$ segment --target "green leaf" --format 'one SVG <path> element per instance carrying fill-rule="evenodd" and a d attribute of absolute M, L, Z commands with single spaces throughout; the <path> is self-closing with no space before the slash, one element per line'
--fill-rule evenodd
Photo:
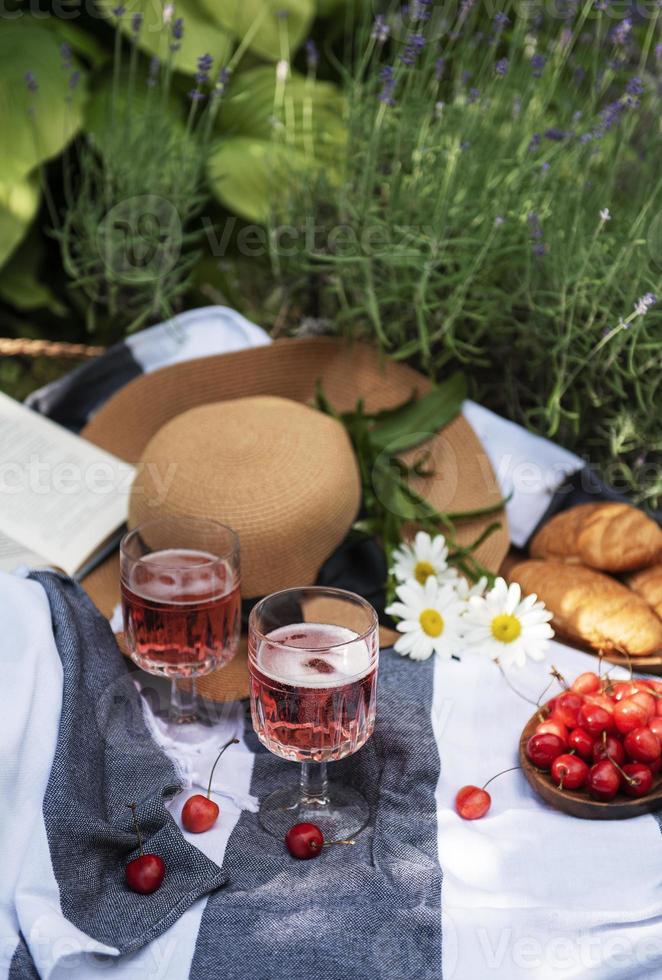
<path fill-rule="evenodd" d="M 214 193 L 224 205 L 250 221 L 264 222 L 268 218 L 274 202 L 291 188 L 295 189 L 297 176 L 317 171 L 323 164 L 326 177 L 330 182 L 337 178 L 337 160 L 343 151 L 346 135 L 342 119 L 344 101 L 338 89 L 329 83 L 317 83 L 294 73 L 277 93 L 275 69 L 268 66 L 247 71 L 233 82 L 230 97 L 220 110 L 218 126 L 226 136 L 214 149 L 209 166 L 209 175 Z"/>
<path fill-rule="evenodd" d="M 371 433 L 372 442 L 377 447 L 383 449 L 389 448 L 393 452 L 399 452 L 420 444 L 458 415 L 467 393 L 466 377 L 458 371 L 447 381 L 435 386 L 429 393 L 414 402 L 410 400 L 393 413 L 384 421 L 374 427 Z"/>
<path fill-rule="evenodd" d="M 13 184 L 0 181 L 0 265 L 2 265 L 18 245 L 24 236 L 38 209 L 39 203 L 39 190 L 38 179 L 35 175 Z"/>
<path fill-rule="evenodd" d="M 200 4 L 210 19 L 229 31 L 240 41 L 246 38 L 249 48 L 263 57 L 274 61 L 290 57 L 306 36 L 315 14 L 315 0 L 200 0 Z"/>
<path fill-rule="evenodd" d="M 305 155 L 285 146 L 264 140 L 239 137 L 221 142 L 213 152 L 209 160 L 208 173 L 212 189 L 217 199 L 229 209 L 249 221 L 261 223 L 268 219 L 270 212 L 270 203 L 278 189 L 283 187 L 282 181 L 309 165 Z"/>
<path fill-rule="evenodd" d="M 136 13 L 142 14 L 143 20 L 137 42 L 140 49 L 165 62 L 171 57 L 174 69 L 189 74 L 196 74 L 198 57 L 207 53 L 212 56 L 217 69 L 226 64 L 231 54 L 232 43 L 228 33 L 220 28 L 203 8 L 200 0 L 177 0 L 174 18 L 183 18 L 184 30 L 180 48 L 176 53 L 170 55 L 171 35 L 171 24 L 164 24 L 163 17 L 164 4 L 150 0 L 126 0 L 124 5 L 126 10 L 121 19 L 120 30 L 127 36 L 131 36 L 131 20 Z M 117 6 L 117 0 L 98 0 L 99 6 L 111 22 L 116 23 L 117 19 L 112 13 L 112 9 Z"/>
<path fill-rule="evenodd" d="M 9 185 L 22 180 L 42 162 L 58 154 L 80 127 L 85 92 L 82 78 L 74 91 L 69 90 L 69 73 L 63 68 L 57 33 L 28 17 L 3 22 L 0 32 L 0 145 L 2 149 L 2 180 Z M 39 88 L 34 94 L 27 90 L 26 76 L 31 71 Z"/>
<path fill-rule="evenodd" d="M 345 6 L 348 0 L 317 0 L 317 14 L 321 17 L 327 17 L 334 13 L 341 7 Z"/>
<path fill-rule="evenodd" d="M 112 49 L 103 44 L 97 37 L 71 21 L 52 16 L 42 22 L 58 35 L 58 43 L 66 43 L 94 69 L 100 68 L 112 59 Z"/>

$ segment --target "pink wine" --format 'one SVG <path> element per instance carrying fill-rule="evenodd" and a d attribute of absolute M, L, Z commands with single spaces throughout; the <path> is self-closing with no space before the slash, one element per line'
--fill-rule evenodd
<path fill-rule="evenodd" d="M 181 549 L 169 549 L 148 554 L 130 568 L 128 581 L 121 581 L 125 633 L 136 662 L 150 672 L 179 677 L 200 675 L 222 666 L 234 656 L 238 643 L 240 628 L 240 596 L 239 585 L 231 568 L 225 562 L 206 552 Z"/>
<path fill-rule="evenodd" d="M 358 639 L 357 634 L 347 628 L 314 623 L 305 623 L 277 628 L 263 640 L 253 634 L 248 640 L 252 647 L 250 654 L 252 721 L 259 739 L 273 753 L 293 761 L 331 761 L 340 759 L 358 750 L 372 734 L 375 722 L 377 658 L 370 639 Z"/>

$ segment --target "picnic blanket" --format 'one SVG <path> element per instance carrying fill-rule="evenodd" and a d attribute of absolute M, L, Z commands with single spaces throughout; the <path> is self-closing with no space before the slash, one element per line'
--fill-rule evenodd
<path fill-rule="evenodd" d="M 662 976 L 662 885 L 659 867 L 660 823 L 653 815 L 620 822 L 586 822 L 556 812 L 538 800 L 519 771 L 506 773 L 491 785 L 493 808 L 480 822 L 462 822 L 452 807 L 457 788 L 468 782 L 479 784 L 516 763 L 519 733 L 531 712 L 488 660 L 467 656 L 458 661 L 409 662 L 389 650 L 381 652 L 376 732 L 361 751 L 332 767 L 332 774 L 361 788 L 370 800 L 373 821 L 354 846 L 330 848 L 310 862 L 293 861 L 281 842 L 260 829 L 254 801 L 296 775 L 295 766 L 271 755 L 257 743 L 243 702 L 227 706 L 215 730 L 214 747 L 235 734 L 241 742 L 226 752 L 214 781 L 214 797 L 222 808 L 218 824 L 207 834 L 193 836 L 180 831 L 179 816 L 186 797 L 205 781 L 206 761 L 192 762 L 185 776 L 153 739 L 149 704 L 141 696 L 105 622 L 76 583 L 53 572 L 39 572 L 25 578 L 0 574 L 0 658 L 3 682 L 0 686 L 2 809 L 0 824 L 0 976 L 18 980 L 37 977 L 88 980 L 104 972 L 117 980 L 251 977 L 257 980 L 344 980 L 348 977 L 414 980 L 524 980 L 560 977 L 576 980 L 640 980 Z M 126 801 L 137 801 L 148 850 L 160 853 L 168 866 L 164 884 L 153 896 L 134 895 L 124 885 L 124 866 L 137 852 Z M 510 675 L 518 688 L 535 699 L 547 682 L 546 665 L 532 663 Z M 553 643 L 550 659 L 569 676 L 596 665 L 592 657 Z"/>

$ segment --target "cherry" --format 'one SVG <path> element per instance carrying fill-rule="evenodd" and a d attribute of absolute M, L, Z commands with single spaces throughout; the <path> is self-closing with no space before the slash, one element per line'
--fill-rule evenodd
<path fill-rule="evenodd" d="M 551 778 L 562 789 L 577 789 L 584 785 L 587 779 L 589 772 L 589 768 L 587 764 L 576 755 L 563 754 L 556 757 L 553 762 L 551 768 Z"/>
<path fill-rule="evenodd" d="M 658 717 L 662 717 L 662 698 L 658 698 L 656 701 L 656 716 Z"/>
<path fill-rule="evenodd" d="M 555 758 L 563 752 L 565 747 L 563 740 L 556 735 L 550 732 L 535 734 L 529 738 L 526 747 L 526 752 L 529 759 L 538 767 L 544 769 L 549 769 Z"/>
<path fill-rule="evenodd" d="M 612 695 L 617 702 L 635 693 L 640 689 L 631 681 L 617 681 L 610 685 L 610 688 Z"/>
<path fill-rule="evenodd" d="M 626 795 L 633 797 L 640 797 L 645 795 L 651 790 L 653 781 L 653 775 L 650 768 L 642 763 L 635 762 L 623 766 L 622 773 L 622 788 Z"/>
<path fill-rule="evenodd" d="M 207 795 L 195 794 L 188 799 L 183 807 L 181 817 L 184 828 L 191 833 L 201 833 L 210 829 L 215 823 L 220 812 L 218 804 L 210 799 L 212 781 L 214 772 L 219 760 L 225 751 L 230 745 L 239 743 L 237 738 L 232 738 L 221 748 L 212 768 L 210 775 Z"/>
<path fill-rule="evenodd" d="M 636 728 L 645 726 L 648 720 L 648 716 L 645 708 L 630 697 L 628 697 L 616 703 L 613 717 L 616 728 L 622 734 L 626 734 Z"/>
<path fill-rule="evenodd" d="M 662 769 L 662 756 L 657 759 L 648 763 L 647 764 L 651 771 L 654 776 Z"/>
<path fill-rule="evenodd" d="M 611 697 L 603 693 L 586 695 L 585 702 L 601 707 L 611 715 L 614 711 L 615 703 Z"/>
<path fill-rule="evenodd" d="M 620 776 L 618 771 L 611 761 L 604 759 L 592 766 L 588 774 L 587 784 L 590 795 L 595 799 L 605 801 L 612 799 L 616 794 L 619 788 L 620 782 Z"/>
<path fill-rule="evenodd" d="M 482 818 L 489 810 L 491 803 L 491 796 L 485 789 L 471 785 L 468 785 L 461 788 L 458 792 L 455 798 L 455 807 L 457 812 L 463 819 L 470 820 Z"/>
<path fill-rule="evenodd" d="M 578 723 L 578 714 L 583 702 L 582 697 L 576 693 L 571 691 L 567 691 L 557 696 L 553 714 L 558 717 L 568 728 L 574 728 Z"/>
<path fill-rule="evenodd" d="M 660 741 L 657 735 L 647 727 L 639 727 L 631 731 L 625 736 L 624 743 L 625 750 L 630 758 L 635 762 L 649 763 L 654 761 L 660 757 L 661 753 Z"/>
<path fill-rule="evenodd" d="M 585 702 L 581 707 L 579 711 L 578 718 L 579 725 L 583 728 L 590 734 L 599 735 L 603 732 L 611 733 L 614 729 L 614 721 L 612 715 L 601 705 Z"/>
<path fill-rule="evenodd" d="M 580 695 L 585 695 L 598 692 L 601 686 L 600 679 L 596 673 L 589 671 L 579 675 L 571 685 L 571 691 Z"/>
<path fill-rule="evenodd" d="M 140 855 L 127 864 L 125 870 L 126 883 L 131 890 L 141 894 L 151 894 L 159 888 L 165 875 L 165 863 L 160 856 L 153 854 L 145 854 L 139 825 L 136 814 L 136 803 L 127 804 L 132 811 L 134 827 L 138 842 Z"/>
<path fill-rule="evenodd" d="M 622 743 L 618 738 L 604 734 L 603 738 L 596 740 L 592 749 L 592 756 L 593 762 L 598 762 L 604 759 L 608 759 L 620 766 L 625 760 L 625 751 Z"/>
<path fill-rule="evenodd" d="M 583 729 L 577 726 L 570 734 L 568 738 L 568 747 L 576 752 L 580 757 L 586 761 L 591 761 L 593 757 L 594 738 Z"/>
<path fill-rule="evenodd" d="M 632 701 L 641 705 L 647 712 L 647 721 L 654 717 L 656 712 L 656 699 L 650 692 L 643 690 L 639 690 L 630 696 Z"/>
<path fill-rule="evenodd" d="M 293 857 L 304 860 L 319 856 L 324 846 L 324 837 L 319 827 L 314 824 L 305 822 L 294 825 L 289 829 L 285 838 L 285 842 L 288 850 Z"/>
<path fill-rule="evenodd" d="M 662 742 L 662 717 L 657 717 L 657 716 L 648 721 L 648 726 L 658 737 Z"/>
<path fill-rule="evenodd" d="M 553 715 L 552 717 L 538 724 L 535 730 L 536 734 L 539 734 L 548 732 L 556 735 L 562 740 L 564 744 L 567 744 L 568 729 L 564 723 Z"/>

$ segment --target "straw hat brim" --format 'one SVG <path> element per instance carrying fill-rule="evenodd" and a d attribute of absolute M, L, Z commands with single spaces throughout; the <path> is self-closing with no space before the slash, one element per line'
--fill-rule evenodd
<path fill-rule="evenodd" d="M 397 406 L 415 391 L 421 396 L 431 389 L 429 380 L 409 366 L 385 359 L 371 346 L 328 338 L 282 339 L 269 345 L 180 363 L 143 375 L 126 385 L 101 408 L 81 433 L 89 441 L 131 463 L 137 463 L 148 441 L 165 423 L 189 409 L 204 404 L 255 395 L 275 395 L 311 404 L 318 381 L 331 404 L 340 411 L 352 410 L 361 397 L 368 412 Z M 460 415 L 423 444 L 434 468 L 433 475 L 414 479 L 412 486 L 438 510 L 450 512 L 470 511 L 498 503 L 501 494 L 490 463 L 481 444 L 468 422 Z M 497 572 L 509 548 L 509 536 L 505 511 L 499 514 L 458 522 L 457 537 L 461 544 L 470 544 L 497 518 L 502 526 L 476 549 L 475 556 L 489 570 Z M 248 676 L 244 644 L 231 664 L 201 679 L 199 687 L 203 695 L 219 702 L 248 696 Z M 119 560 L 115 554 L 87 576 L 82 584 L 103 615 L 110 616 L 119 599 Z M 419 448 L 402 454 L 402 459 L 411 460 L 421 452 Z M 392 642 L 393 634 L 389 631 L 384 642 Z"/>

